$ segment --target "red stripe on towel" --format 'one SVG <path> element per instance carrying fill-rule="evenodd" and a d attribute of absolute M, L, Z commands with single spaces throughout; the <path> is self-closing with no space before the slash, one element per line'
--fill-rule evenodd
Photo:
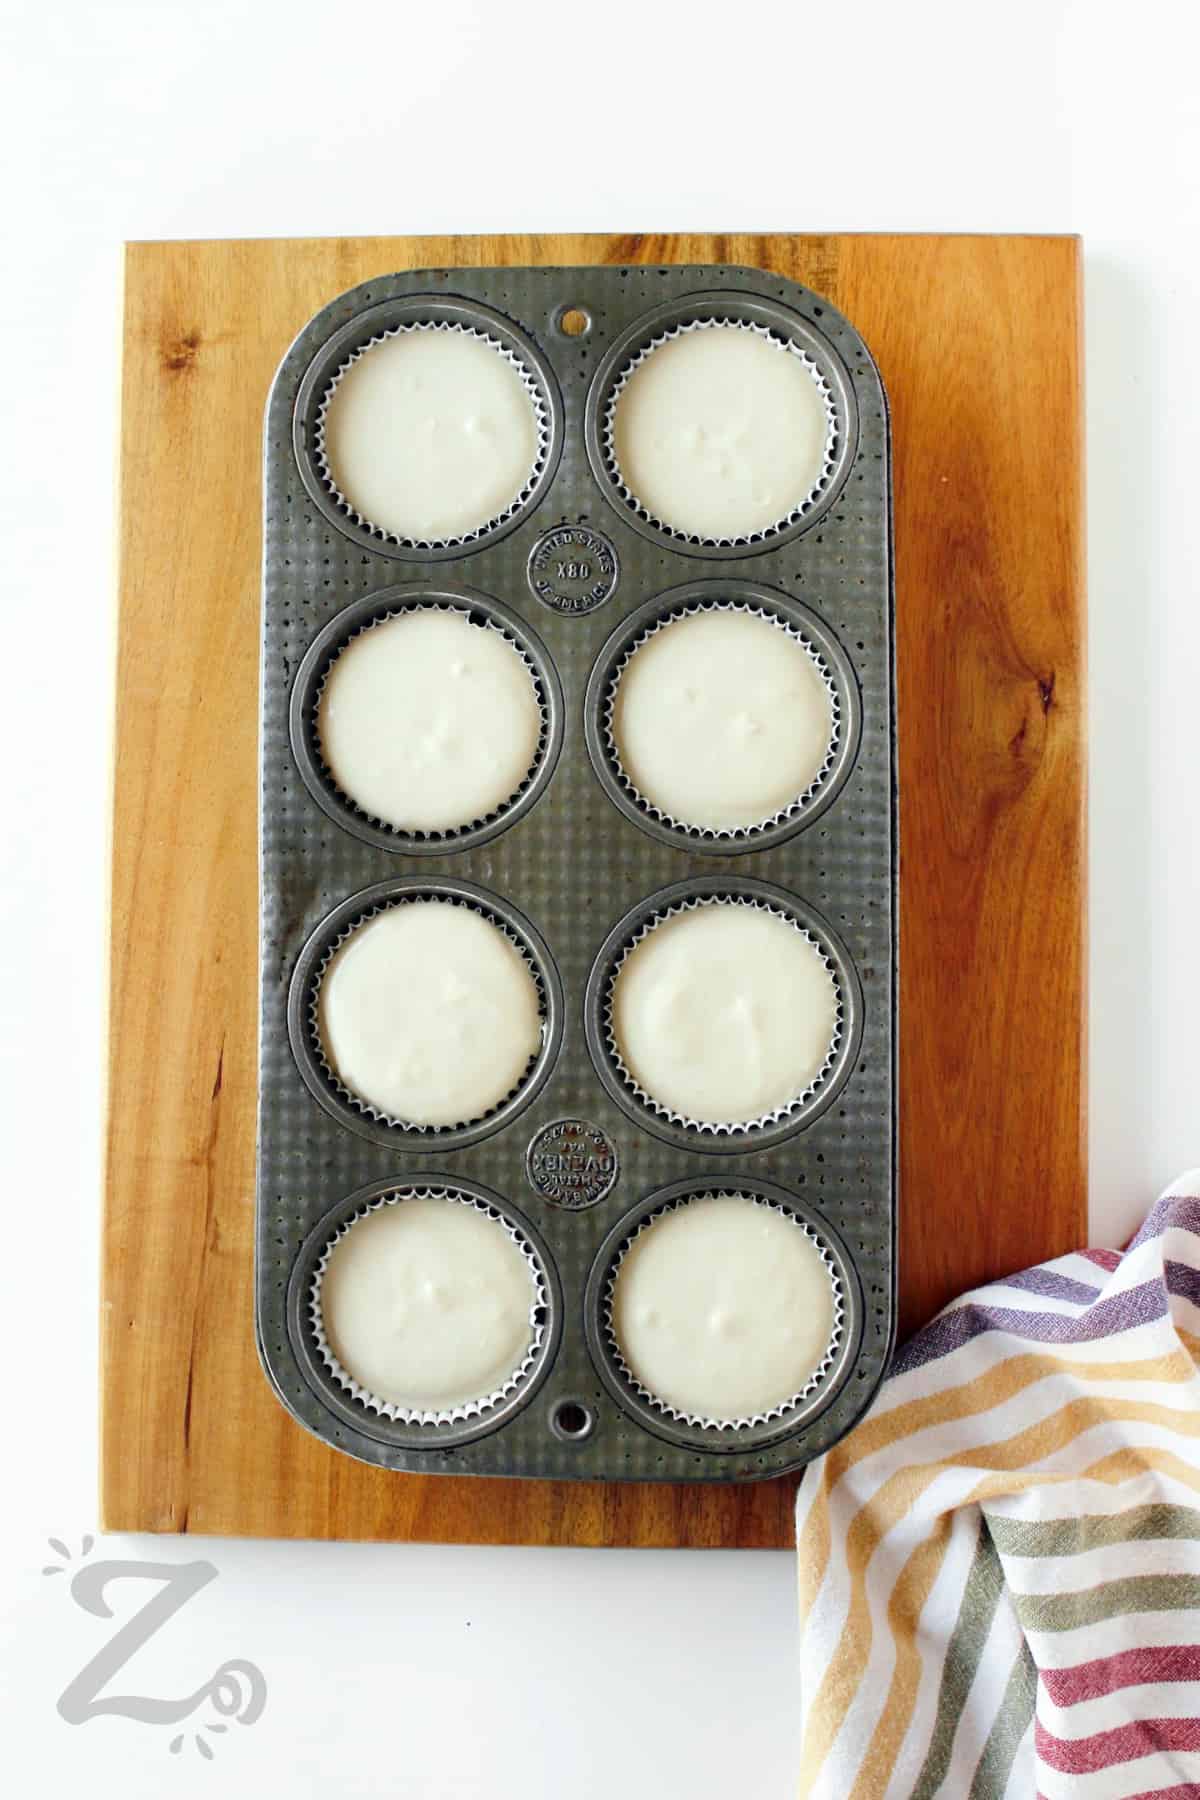
<path fill-rule="evenodd" d="M 1077 1774 L 1093 1773 L 1110 1766 L 1155 1753 L 1200 1750 L 1200 1718 L 1164 1718 L 1143 1720 L 1076 1740 L 1060 1738 L 1051 1733 L 1037 1720 L 1035 1727 L 1035 1741 L 1037 1752 L 1047 1765 L 1062 1772 Z"/>
<path fill-rule="evenodd" d="M 1067 1668 L 1041 1670 L 1041 1679 L 1049 1696 L 1057 1706 L 1066 1707 L 1112 1693 L 1118 1689 L 1147 1683 L 1200 1680 L 1200 1645 L 1173 1645 L 1169 1646 L 1136 1648 Z"/>
<path fill-rule="evenodd" d="M 1077 1253 L 1083 1257 L 1110 1272 L 1114 1271 L 1119 1265 L 1122 1259 L 1121 1252 L 1100 1248 L 1086 1248 Z"/>
<path fill-rule="evenodd" d="M 1200 1800 L 1200 1784 L 1188 1782 L 1165 1789 L 1144 1790 L 1135 1795 L 1129 1796 L 1127 1800 Z"/>

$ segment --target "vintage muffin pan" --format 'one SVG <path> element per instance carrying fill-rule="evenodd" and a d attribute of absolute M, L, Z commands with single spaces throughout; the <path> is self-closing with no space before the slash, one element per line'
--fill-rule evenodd
<path fill-rule="evenodd" d="M 818 295 L 758 270 L 680 267 L 425 271 L 383 276 L 333 301 L 304 328 L 279 367 L 266 412 L 261 751 L 261 984 L 256 1291 L 259 1356 L 283 1405 L 325 1443 L 381 1467 L 436 1472 L 644 1480 L 744 1480 L 786 1472 L 827 1448 L 861 1416 L 882 1378 L 893 1336 L 895 1299 L 896 811 L 889 433 L 881 378 L 855 329 Z M 613 1291 L 655 1222 L 733 1195 L 752 1203 L 755 1219 L 794 1227 L 829 1284 L 829 1342 L 797 1390 L 744 1419 L 709 1417 L 657 1397 L 630 1367 L 613 1327 Z M 344 1081 L 323 1037 L 322 988 L 343 947 L 372 922 L 433 901 L 493 927 L 533 986 L 537 1042 L 508 1090 L 471 1117 L 430 1124 L 375 1106 Z M 415 825 L 381 818 L 340 785 L 322 740 L 322 703 L 339 657 L 377 626 L 435 611 L 497 635 L 527 674 L 536 708 L 527 768 L 472 817 Z M 677 620 L 753 617 L 798 649 L 829 720 L 828 742 L 796 793 L 760 815 L 717 826 L 680 817 L 639 790 L 620 744 L 619 687 L 638 652 Z M 829 1043 L 802 1089 L 753 1117 L 699 1118 L 646 1090 L 614 1023 L 619 981 L 657 929 L 715 915 L 768 921 L 829 991 Z M 769 345 L 811 398 L 812 470 L 785 506 L 756 491 L 757 524 L 686 516 L 631 466 L 628 403 L 668 404 L 647 387 L 646 370 L 689 387 L 718 326 L 751 363 Z M 340 1362 L 336 1312 L 399 1220 L 418 1225 L 435 1264 L 445 1241 L 467 1236 L 510 1284 L 516 1313 L 487 1326 L 512 1342 L 511 1369 L 485 1362 L 487 1391 L 379 1395 Z M 488 489 L 489 457 L 469 442 L 462 453 L 481 474 L 477 511 L 453 517 L 417 494 L 440 453 L 437 438 L 395 446 L 395 409 L 371 418 L 362 372 L 382 350 L 391 382 L 412 381 L 412 345 L 430 371 L 465 345 L 525 433 L 498 488 Z M 432 1277 L 390 1324 L 411 1345 L 444 1329 Z M 413 507 L 375 483 L 375 443 L 413 469 Z M 694 436 L 688 452 L 721 473 L 721 454 Z"/>

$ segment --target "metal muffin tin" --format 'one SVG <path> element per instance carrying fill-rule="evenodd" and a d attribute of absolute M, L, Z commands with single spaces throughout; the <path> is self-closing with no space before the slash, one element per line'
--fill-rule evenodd
<path fill-rule="evenodd" d="M 890 454 L 886 397 L 872 358 L 854 328 L 817 294 L 761 271 L 723 267 L 428 270 L 380 277 L 334 300 L 305 327 L 280 364 L 265 416 L 261 754 L 261 984 L 255 1312 L 261 1361 L 283 1405 L 324 1443 L 394 1470 L 620 1480 L 744 1480 L 785 1473 L 827 1449 L 860 1418 L 882 1379 L 894 1334 L 896 1165 L 896 817 Z M 644 1218 L 688 1192 L 743 1191 L 794 1211 L 824 1246 L 843 1292 L 843 1330 L 827 1370 L 803 1405 L 758 1431 L 682 1428 L 641 1400 L 614 1362 L 602 1325 L 609 1270 Z M 639 1101 L 613 1066 L 604 1040 L 603 999 L 616 957 L 647 919 L 690 895 L 741 898 L 778 907 L 817 938 L 837 975 L 843 1015 L 834 1065 L 796 1112 L 769 1126 L 720 1133 L 673 1123 Z M 546 1314 L 536 1364 L 500 1406 L 456 1424 L 415 1426 L 381 1417 L 337 1384 L 322 1361 L 311 1322 L 312 1279 L 327 1243 L 355 1212 L 395 1189 L 450 1187 L 499 1213 L 524 1239 L 544 1276 Z M 762 607 L 807 637 L 830 672 L 840 708 L 838 749 L 800 813 L 731 839 L 671 825 L 627 789 L 603 736 L 604 694 L 631 640 L 669 611 L 716 600 Z M 523 1082 L 485 1118 L 459 1130 L 392 1126 L 339 1091 L 312 1040 L 313 983 L 331 946 L 355 919 L 421 891 L 479 909 L 515 937 L 535 971 L 543 1015 L 543 1046 Z M 532 669 L 544 720 L 534 769 L 511 803 L 458 833 L 403 834 L 369 817 L 339 791 L 321 761 L 312 719 L 331 658 L 359 629 L 418 601 L 454 606 L 506 632 Z M 704 545 L 655 524 L 622 492 L 604 440 L 606 398 L 632 358 L 673 327 L 709 318 L 743 321 L 787 338 L 815 362 L 838 415 L 830 473 L 800 517 L 747 543 Z M 478 328 L 516 357 L 538 393 L 546 425 L 536 469 L 515 507 L 467 541 L 431 548 L 403 543 L 359 522 L 332 491 L 314 451 L 320 405 L 332 375 L 369 338 L 414 321 Z"/>

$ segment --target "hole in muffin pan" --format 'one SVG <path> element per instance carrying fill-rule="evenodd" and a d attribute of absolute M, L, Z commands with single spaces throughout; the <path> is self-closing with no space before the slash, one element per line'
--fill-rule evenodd
<path fill-rule="evenodd" d="M 890 844 L 887 469 L 872 460 L 885 425 L 872 365 L 798 288 L 743 270 L 439 271 L 382 278 L 330 305 L 299 337 L 277 380 L 267 433 L 263 754 L 263 1110 L 260 1131 L 260 1347 L 276 1392 L 306 1427 L 343 1452 L 394 1470 L 645 1480 L 745 1480 L 781 1473 L 831 1445 L 861 1412 L 887 1355 L 893 1285 L 887 1223 L 891 1053 L 886 888 L 859 896 L 846 888 Z M 763 1430 L 694 1430 L 644 1413 L 595 1329 L 589 1296 L 607 1245 L 682 1188 L 780 1194 L 786 1207 L 849 1246 L 848 1337 L 814 1395 Z M 545 1267 L 545 1292 L 529 1315 L 541 1337 L 536 1366 L 486 1417 L 417 1425 L 382 1417 L 329 1378 L 297 1290 L 340 1224 L 384 1188 L 470 1190 L 519 1229 Z M 832 970 L 842 1011 L 833 1058 L 803 1100 L 766 1124 L 691 1126 L 647 1104 L 614 1067 L 598 1005 L 628 933 L 679 900 L 758 900 L 813 937 Z M 831 396 L 836 423 L 833 463 L 795 519 L 738 543 L 700 542 L 639 515 L 614 484 L 595 425 L 624 366 L 666 328 L 707 318 L 759 327 L 810 355 Z M 406 544 L 353 518 L 321 475 L 313 426 L 329 382 L 355 350 L 412 321 L 468 325 L 511 350 L 538 389 L 548 426 L 543 462 L 510 514 L 451 544 Z M 514 939 L 534 975 L 541 1018 L 540 1046 L 514 1088 L 479 1118 L 457 1125 L 394 1123 L 343 1087 L 313 1029 L 316 987 L 334 949 L 381 910 L 417 899 L 448 900 L 476 912 Z M 605 699 L 626 653 L 655 623 L 716 602 L 761 612 L 818 657 L 838 703 L 833 750 L 804 792 L 768 820 L 722 829 L 676 821 L 639 795 L 605 736 Z M 484 817 L 441 829 L 400 829 L 371 814 L 340 787 L 322 756 L 320 696 L 340 653 L 371 627 L 428 605 L 500 632 L 529 668 L 543 724 L 525 779 Z M 620 552 L 620 577 L 605 619 L 562 617 L 531 603 L 525 572 L 530 548 L 558 518 L 594 524 Z M 581 1213 L 548 1206 L 524 1175 L 532 1137 L 565 1117 L 590 1119 L 621 1145 L 621 1177 L 601 1204 Z M 409 813 L 377 799 L 394 818 L 438 819 L 431 803 Z M 836 1100 L 846 1116 L 804 1138 Z M 330 753 L 348 781 L 354 768 L 333 739 Z"/>
<path fill-rule="evenodd" d="M 585 1402 L 573 1399 L 560 1399 L 552 1408 L 550 1416 L 551 1428 L 557 1438 L 569 1443 L 580 1443 L 592 1434 L 595 1424 L 595 1414 Z"/>
<path fill-rule="evenodd" d="M 564 706 L 561 682 L 551 654 L 534 629 L 500 601 L 467 587 L 413 583 L 380 589 L 352 603 L 324 625 L 306 651 L 293 683 L 289 708 L 289 731 L 292 753 L 308 791 L 330 818 L 362 841 L 397 854 L 432 856 L 478 848 L 528 814 L 551 782 L 564 738 Z M 540 715 L 540 730 L 531 765 L 512 796 L 469 824 L 438 830 L 407 831 L 378 819 L 341 788 L 323 759 L 319 730 L 319 707 L 324 686 L 341 653 L 372 626 L 427 609 L 462 616 L 473 625 L 494 630 L 514 648 L 529 670 Z"/>

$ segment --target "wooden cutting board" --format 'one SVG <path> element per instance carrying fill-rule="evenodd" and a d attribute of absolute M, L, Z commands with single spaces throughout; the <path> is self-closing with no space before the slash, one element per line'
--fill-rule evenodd
<path fill-rule="evenodd" d="M 503 1543 L 787 1546 L 795 1478 L 728 1490 L 404 1476 L 358 1465 L 309 1438 L 275 1400 L 255 1359 L 252 1292 L 256 1045 L 256 844 L 261 422 L 268 382 L 292 335 L 330 297 L 378 273 L 410 267 L 513 264 L 740 263 L 774 271 L 821 290 L 859 326 L 880 362 L 893 414 L 901 793 L 901 1330 L 910 1332 L 962 1288 L 1082 1243 L 1085 1231 L 1084 758 L 1080 243 L 1072 238 L 749 235 L 320 240 L 134 244 L 126 252 L 107 1152 L 102 1311 L 102 1525 L 109 1530 Z"/>

